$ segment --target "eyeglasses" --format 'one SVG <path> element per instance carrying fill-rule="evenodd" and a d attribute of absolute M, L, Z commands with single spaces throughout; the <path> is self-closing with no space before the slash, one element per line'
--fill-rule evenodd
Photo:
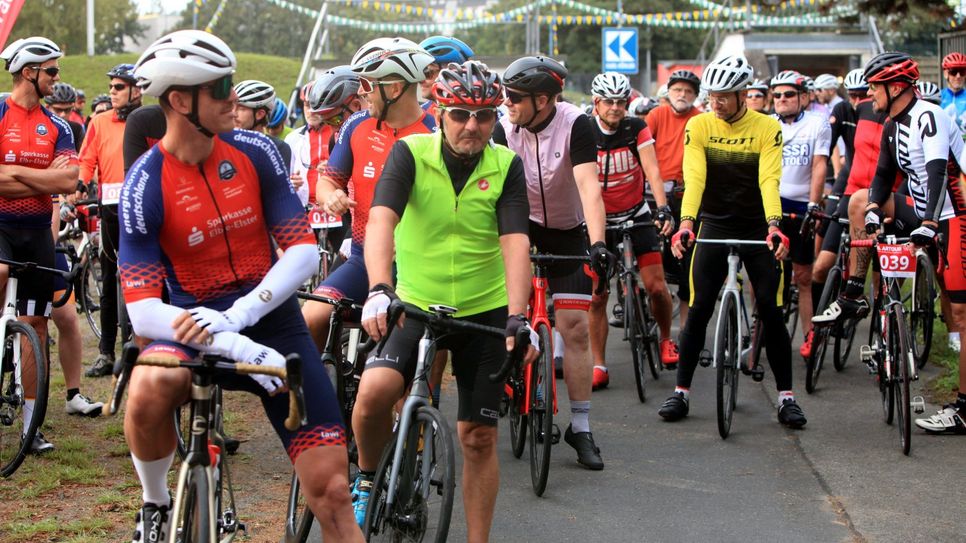
<path fill-rule="evenodd" d="M 776 98 L 780 98 L 789 99 L 796 97 L 800 94 L 798 91 L 785 91 L 783 92 L 775 92 L 774 95 Z"/>
<path fill-rule="evenodd" d="M 966 69 L 960 68 L 953 68 L 948 70 L 949 75 L 958 77 L 963 75 L 966 74 Z"/>
<path fill-rule="evenodd" d="M 497 110 L 493 108 L 489 108 L 474 110 L 452 107 L 445 107 L 444 110 L 451 121 L 461 124 L 467 123 L 470 118 L 475 118 L 479 124 L 487 124 L 494 121 L 497 115 Z"/>
<path fill-rule="evenodd" d="M 521 94 L 507 90 L 506 92 L 506 96 L 510 103 L 514 104 L 518 104 L 522 102 L 528 95 L 524 94 Z"/>
<path fill-rule="evenodd" d="M 748 99 L 764 99 L 765 95 L 762 93 L 748 93 L 747 96 Z"/>
<path fill-rule="evenodd" d="M 51 106 L 49 109 L 58 114 L 69 114 L 73 109 L 74 108 L 68 107 L 55 107 Z"/>
<path fill-rule="evenodd" d="M 31 66 L 30 69 L 38 71 L 42 71 L 51 77 L 56 77 L 60 71 L 60 67 L 52 66 L 44 68 L 40 66 Z"/>
<path fill-rule="evenodd" d="M 201 85 L 199 88 L 208 89 L 213 100 L 225 100 L 229 98 L 233 91 L 233 85 L 232 76 L 229 74 L 210 83 L 205 85 Z"/>
<path fill-rule="evenodd" d="M 609 108 L 615 106 L 622 107 L 626 107 L 628 101 L 625 99 L 615 99 L 603 98 L 605 99 L 600 99 L 600 103 L 604 104 L 604 106 Z"/>
<path fill-rule="evenodd" d="M 729 102 L 734 95 L 734 94 L 730 93 L 720 96 L 709 95 L 708 98 L 709 103 L 713 103 L 721 105 L 725 105 L 729 103 Z"/>
<path fill-rule="evenodd" d="M 328 118 L 322 120 L 322 123 L 334 127 L 340 127 L 343 123 L 344 120 L 347 114 L 350 115 L 353 113 L 347 107 L 343 106 L 342 111 Z"/>
<path fill-rule="evenodd" d="M 866 92 L 857 91 L 855 92 L 849 92 L 847 93 L 850 98 L 856 99 L 863 98 L 867 96 Z"/>
<path fill-rule="evenodd" d="M 398 80 L 391 80 L 385 81 L 366 79 L 368 78 L 360 77 L 360 89 L 363 93 L 367 94 L 373 92 L 376 86 L 385 85 L 389 85 L 397 83 L 401 83 L 404 81 Z"/>
<path fill-rule="evenodd" d="M 109 84 L 109 90 L 113 89 L 114 90 L 119 92 L 124 90 L 124 89 L 128 88 L 129 85 L 123 83 L 119 83 L 117 84 Z"/>

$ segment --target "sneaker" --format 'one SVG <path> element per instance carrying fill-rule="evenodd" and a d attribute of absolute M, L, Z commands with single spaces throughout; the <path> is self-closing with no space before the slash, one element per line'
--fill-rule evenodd
<path fill-rule="evenodd" d="M 949 349 L 954 352 L 959 353 L 961 348 L 961 342 L 959 338 L 955 338 L 950 336 L 948 340 Z"/>
<path fill-rule="evenodd" d="M 623 309 L 621 304 L 618 303 L 613 306 L 612 313 L 613 316 L 608 320 L 609 325 L 616 328 L 623 328 L 624 326 Z"/>
<path fill-rule="evenodd" d="M 966 434 L 966 422 L 963 421 L 966 416 L 966 409 L 959 409 L 954 405 L 947 405 L 935 415 L 927 418 L 915 419 L 916 426 L 932 433 L 948 433 L 961 435 Z"/>
<path fill-rule="evenodd" d="M 565 442 L 575 449 L 578 455 L 578 463 L 592 470 L 602 470 L 604 466 L 599 449 L 595 443 L 591 432 L 582 432 L 576 433 L 572 431 L 572 426 L 568 425 L 564 435 Z"/>
<path fill-rule="evenodd" d="M 778 419 L 780 423 L 791 428 L 796 429 L 802 428 L 808 422 L 800 406 L 791 398 L 786 398 L 781 404 L 778 410 Z"/>
<path fill-rule="evenodd" d="M 152 503 L 144 503 L 142 509 L 136 514 L 136 528 L 132 539 L 132 543 L 162 543 L 168 541 L 168 533 L 170 529 L 171 520 L 169 515 L 170 511 L 170 504 L 162 507 Z"/>
<path fill-rule="evenodd" d="M 812 347 L 814 332 L 814 330 L 810 330 L 806 335 L 803 343 L 800 348 L 800 353 L 803 358 L 807 360 L 811 357 L 812 351 Z"/>
<path fill-rule="evenodd" d="M 364 526 L 369 499 L 373 482 L 360 474 L 355 480 L 350 492 L 355 518 L 360 527 Z"/>
<path fill-rule="evenodd" d="M 102 412 L 103 406 L 103 402 L 94 402 L 86 396 L 78 393 L 70 400 L 66 401 L 66 412 L 71 415 L 76 415 L 94 418 L 99 416 Z"/>
<path fill-rule="evenodd" d="M 660 354 L 662 363 L 666 369 L 672 370 L 676 368 L 679 360 L 679 355 L 678 346 L 671 338 L 667 338 L 660 341 Z"/>
<path fill-rule="evenodd" d="M 687 416 L 689 411 L 689 401 L 685 396 L 683 392 L 675 392 L 663 403 L 658 413 L 665 421 L 672 422 L 677 421 Z"/>
<path fill-rule="evenodd" d="M 40 455 L 54 450 L 54 445 L 45 439 L 44 435 L 38 430 L 33 438 L 33 442 L 29 451 L 32 454 Z"/>
<path fill-rule="evenodd" d="M 114 359 L 114 355 L 100 354 L 95 360 L 91 367 L 85 372 L 85 376 L 94 378 L 108 376 L 113 373 Z"/>
<path fill-rule="evenodd" d="M 609 383 L 609 373 L 605 367 L 595 365 L 593 369 L 593 373 L 592 390 L 599 390 L 607 387 Z"/>
<path fill-rule="evenodd" d="M 812 323 L 818 325 L 827 325 L 842 319 L 851 318 L 864 318 L 868 313 L 870 309 L 869 304 L 864 296 L 858 299 L 852 299 L 842 296 L 840 296 L 828 306 L 823 313 L 813 316 Z"/>

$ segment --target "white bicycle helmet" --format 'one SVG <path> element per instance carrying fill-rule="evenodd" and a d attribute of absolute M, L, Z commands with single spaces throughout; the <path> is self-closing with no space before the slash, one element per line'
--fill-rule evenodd
<path fill-rule="evenodd" d="M 351 69 L 359 75 L 372 79 L 378 79 L 393 75 L 401 76 L 405 82 L 417 83 L 426 79 L 425 70 L 429 65 L 435 62 L 435 58 L 424 49 L 415 43 L 405 38 L 397 37 L 395 38 L 378 38 L 363 45 L 354 55 L 351 62 Z"/>
<path fill-rule="evenodd" d="M 596 75 L 592 82 L 591 93 L 594 97 L 613 99 L 628 99 L 631 93 L 631 87 L 629 79 L 623 74 L 614 72 L 606 72 Z"/>
<path fill-rule="evenodd" d="M 238 105 L 244 106 L 252 109 L 267 108 L 270 114 L 273 109 L 276 95 L 274 88 L 270 85 L 264 82 L 256 80 L 245 80 L 235 85 L 234 89 L 238 97 Z"/>
<path fill-rule="evenodd" d="M 49 60 L 61 58 L 63 54 L 57 45 L 49 39 L 38 36 L 19 39 L 8 45 L 0 54 L 0 58 L 6 61 L 6 70 L 10 73 L 19 73 L 27 64 L 40 64 Z"/>
<path fill-rule="evenodd" d="M 805 86 L 806 90 L 811 91 L 815 91 L 816 89 L 814 79 L 808 76 L 805 76 Z"/>
<path fill-rule="evenodd" d="M 800 91 L 806 91 L 806 77 L 797 71 L 791 70 L 784 70 L 775 75 L 769 82 L 769 87 L 774 88 L 778 86 L 791 86 L 796 88 Z"/>
<path fill-rule="evenodd" d="M 844 86 L 847 91 L 864 91 L 868 89 L 868 84 L 865 79 L 864 75 L 864 71 L 861 67 L 856 69 L 852 70 L 844 77 Z"/>
<path fill-rule="evenodd" d="M 237 63 L 235 56 L 226 43 L 212 34 L 197 30 L 180 30 L 167 35 L 154 42 L 141 56 L 135 66 L 135 75 L 138 79 L 138 86 L 149 96 L 160 97 L 172 86 L 192 87 L 200 85 L 234 73 Z"/>
<path fill-rule="evenodd" d="M 820 75 L 815 78 L 814 82 L 816 90 L 834 89 L 838 90 L 839 84 L 837 78 L 831 74 L 826 73 Z"/>
<path fill-rule="evenodd" d="M 941 100 L 940 88 L 936 84 L 929 81 L 924 81 L 920 80 L 916 85 L 922 99 L 936 104 L 940 104 Z"/>
<path fill-rule="evenodd" d="M 662 99 L 667 99 L 669 95 L 668 88 L 667 84 L 662 84 L 659 88 L 657 92 L 656 96 L 659 100 Z"/>
<path fill-rule="evenodd" d="M 747 84 L 753 80 L 754 70 L 745 57 L 740 55 L 725 57 L 709 64 L 703 74 L 701 88 L 708 92 L 737 92 L 745 89 Z"/>

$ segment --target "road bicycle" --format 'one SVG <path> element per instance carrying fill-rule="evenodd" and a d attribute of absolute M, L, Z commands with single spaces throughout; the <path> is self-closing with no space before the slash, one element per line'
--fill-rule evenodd
<path fill-rule="evenodd" d="M 116 413 L 135 365 L 190 369 L 192 381 L 190 407 L 191 429 L 187 455 L 181 465 L 171 513 L 172 522 L 167 543 L 229 543 L 241 532 L 245 532 L 245 524 L 239 521 L 227 457 L 224 452 L 224 437 L 222 423 L 221 395 L 216 393 L 214 381 L 218 376 L 238 374 L 249 375 L 258 374 L 274 376 L 283 379 L 289 391 L 289 413 L 284 426 L 293 431 L 307 423 L 302 385 L 301 359 L 293 354 L 286 357 L 286 368 L 281 368 L 233 362 L 219 356 L 201 354 L 196 358 L 183 357 L 184 351 L 168 350 L 150 350 L 141 355 L 137 346 L 129 341 L 124 347 L 114 369 L 113 393 L 108 409 L 109 416 Z"/>
<path fill-rule="evenodd" d="M 3 309 L 0 319 L 0 327 L 3 331 L 3 341 L 0 345 L 0 476 L 9 477 L 16 471 L 30 451 L 36 434 L 45 419 L 49 388 L 47 345 L 43 344 L 32 326 L 17 319 L 18 284 L 21 277 L 38 272 L 62 276 L 67 286 L 61 297 L 52 303 L 54 307 L 61 307 L 70 297 L 76 272 L 65 272 L 27 262 L 19 262 L 0 258 L 0 264 L 6 265 L 9 271 Z M 33 399 L 32 414 L 29 421 L 25 421 L 25 405 Z M 25 378 L 32 374 L 33 380 Z"/>
<path fill-rule="evenodd" d="M 338 251 L 339 247 L 334 246 L 329 236 L 329 231 L 334 228 L 342 227 L 343 223 L 342 218 L 329 215 L 314 205 L 309 204 L 306 208 L 310 225 L 314 233 L 319 256 L 318 267 L 316 271 L 306 284 L 306 291 L 311 293 L 319 286 L 340 263 L 340 255 Z"/>
<path fill-rule="evenodd" d="M 396 300 L 391 303 L 387 315 L 389 329 L 377 348 L 377 354 L 384 347 L 402 315 L 425 325 L 418 344 L 416 369 L 410 392 L 401 409 L 393 438 L 384 449 L 373 482 L 363 530 L 368 541 L 430 541 L 443 542 L 447 540 L 455 492 L 455 447 L 452 432 L 443 416 L 431 405 L 428 377 L 434 358 L 436 342 L 447 334 L 456 333 L 486 334 L 503 340 L 506 330 L 452 318 L 458 309 L 442 305 L 431 305 L 428 312 L 410 304 Z M 517 336 L 517 345 L 525 347 L 528 341 Z"/>
<path fill-rule="evenodd" d="M 869 371 L 876 376 L 876 383 L 880 393 L 884 417 L 887 424 L 895 424 L 898 429 L 902 453 L 908 455 L 911 448 L 911 408 L 918 414 L 924 411 L 925 404 L 922 396 L 910 397 L 910 383 L 918 379 L 918 369 L 914 355 L 906 310 L 902 302 L 900 283 L 902 279 L 915 277 L 915 267 L 918 263 L 916 253 L 911 247 L 909 238 L 899 238 L 889 235 L 881 235 L 876 238 L 850 241 L 850 247 L 872 248 L 880 271 L 872 306 L 871 343 L 860 347 L 862 360 L 869 366 Z"/>
<path fill-rule="evenodd" d="M 96 211 L 98 199 L 77 200 L 74 205 L 78 211 L 73 219 L 65 222 L 65 227 L 58 237 L 58 245 L 65 246 L 70 245 L 74 247 L 76 258 L 70 257 L 71 270 L 74 266 L 81 268 L 74 288 L 78 311 L 83 312 L 92 331 L 99 340 L 101 335 L 99 314 L 102 291 L 102 279 L 100 253 L 100 235 L 97 229 Z"/>
<path fill-rule="evenodd" d="M 935 304 L 939 294 L 936 284 L 936 275 L 940 273 L 945 265 L 941 253 L 937 252 L 938 266 L 932 266 L 932 259 L 929 252 L 924 247 L 917 247 L 915 252 L 916 266 L 911 291 L 906 302 L 911 327 L 910 337 L 917 368 L 922 369 L 927 362 L 933 337 L 933 326 L 936 315 Z"/>
<path fill-rule="evenodd" d="M 653 223 L 643 223 L 635 224 L 634 220 L 629 220 L 617 225 L 607 225 L 607 230 L 620 232 L 621 241 L 617 248 L 621 251 L 621 257 L 618 262 L 619 269 L 616 275 L 620 286 L 618 290 L 618 302 L 623 309 L 623 322 L 624 341 L 630 341 L 636 388 L 640 402 L 646 402 L 646 373 L 648 367 L 652 377 L 657 380 L 663 367 L 660 356 L 660 335 L 657 322 L 652 313 L 646 290 L 640 288 L 641 281 L 630 232 L 636 228 L 657 228 Z"/>

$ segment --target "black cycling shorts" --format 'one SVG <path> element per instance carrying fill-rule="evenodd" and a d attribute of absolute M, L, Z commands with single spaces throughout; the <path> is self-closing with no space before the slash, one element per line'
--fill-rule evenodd
<path fill-rule="evenodd" d="M 649 211 L 643 214 L 632 218 L 635 225 L 646 224 L 651 226 L 635 228 L 630 231 L 630 238 L 634 251 L 634 255 L 640 263 L 646 254 L 650 260 L 644 264 L 661 264 L 661 246 L 656 227 L 654 227 L 652 213 Z M 620 230 L 607 230 L 606 235 L 606 243 L 609 250 L 620 258 L 622 252 L 617 245 L 622 242 L 623 236 Z M 609 221 L 608 226 L 625 222 L 627 220 L 617 223 Z"/>
<path fill-rule="evenodd" d="M 506 357 L 505 339 L 476 333 L 454 333 L 443 336 L 436 341 L 435 351 L 448 350 L 452 352 L 452 365 L 459 393 L 457 420 L 473 422 L 493 426 L 497 425 L 499 414 L 499 406 L 504 386 L 503 382 L 494 383 L 489 380 L 489 375 L 498 371 Z M 414 319 L 405 319 L 403 327 L 394 330 L 378 356 L 372 356 L 367 360 L 365 369 L 376 368 L 391 368 L 403 376 L 407 389 L 414 378 L 417 364 L 418 344 L 424 330 L 424 325 Z M 499 328 L 505 328 L 508 314 L 506 306 L 458 319 Z"/>
<path fill-rule="evenodd" d="M 805 265 L 811 265 L 815 260 L 814 241 L 813 237 L 805 238 L 800 233 L 803 222 L 803 218 L 796 218 L 792 219 L 787 217 L 782 219 L 780 226 L 781 231 L 788 237 L 790 242 L 789 251 L 789 257 L 794 264 Z"/>
<path fill-rule="evenodd" d="M 848 209 L 850 200 L 850 195 L 842 195 L 839 201 L 836 209 L 830 214 L 833 218 L 829 220 L 821 246 L 821 250 L 837 253 L 839 244 L 841 240 L 841 235 L 843 230 L 846 226 L 838 223 L 834 218 L 838 217 L 849 219 Z"/>
<path fill-rule="evenodd" d="M 555 310 L 570 309 L 585 311 L 589 310 L 593 287 L 593 274 L 588 263 L 577 261 L 561 261 L 547 265 L 548 286 L 551 292 Z M 531 244 L 536 247 L 538 252 L 556 255 L 588 256 L 587 238 L 584 227 L 580 226 L 567 230 L 549 229 L 531 221 L 529 235 Z"/>
<path fill-rule="evenodd" d="M 31 262 L 44 267 L 53 268 L 55 264 L 54 242 L 50 228 L 40 229 L 16 229 L 18 228 L 0 227 L 0 257 L 17 262 Z M 35 271 L 19 275 L 17 310 L 21 316 L 49 316 L 53 297 L 54 276 L 49 273 Z"/>

